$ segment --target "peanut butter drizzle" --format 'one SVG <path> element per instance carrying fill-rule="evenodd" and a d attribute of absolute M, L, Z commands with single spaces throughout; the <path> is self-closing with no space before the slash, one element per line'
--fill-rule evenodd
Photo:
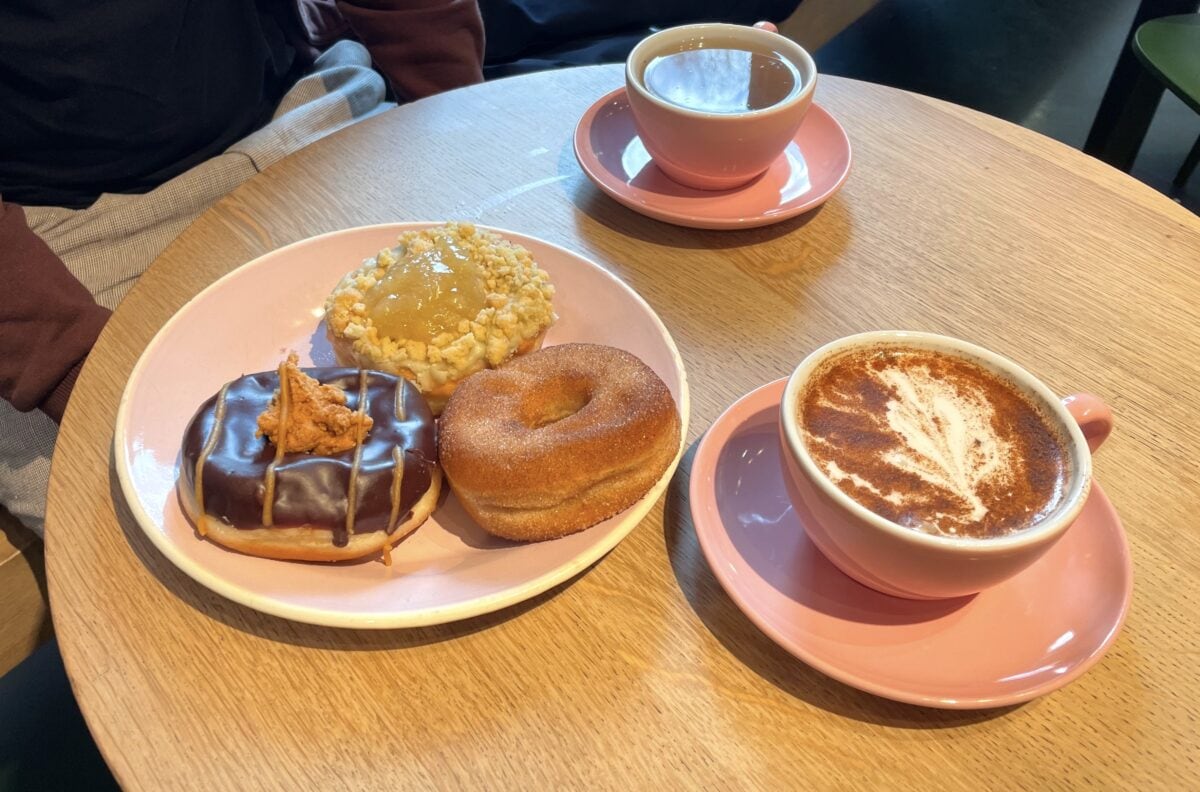
<path fill-rule="evenodd" d="M 397 446 L 392 448 L 393 466 L 393 478 L 390 496 L 391 504 L 391 510 L 385 533 L 389 536 L 395 531 L 401 503 L 401 489 L 404 473 L 404 467 L 403 450 Z"/>
<path fill-rule="evenodd" d="M 384 566 L 391 567 L 393 563 L 392 557 L 393 543 L 390 535 L 393 531 L 398 514 L 399 501 L 398 497 L 399 487 L 398 483 L 394 484 L 392 513 L 387 531 L 388 535 L 385 539 L 382 550 Z M 403 467 L 401 458 L 402 452 L 397 448 L 393 448 L 393 458 L 396 464 L 396 469 L 401 473 L 393 480 L 398 482 L 402 476 Z M 433 482 L 421 497 L 426 497 L 433 488 Z"/>
<path fill-rule="evenodd" d="M 268 527 L 273 526 L 273 508 L 276 479 L 276 469 L 285 452 L 291 405 L 290 386 L 287 374 L 287 366 L 286 361 L 278 366 L 280 415 L 275 457 L 268 465 L 265 472 L 265 488 L 262 517 L 262 525 Z"/>
<path fill-rule="evenodd" d="M 219 391 L 215 406 L 213 424 L 204 446 L 195 463 L 194 486 L 194 493 L 198 511 L 197 520 L 197 532 L 202 537 L 207 536 L 207 517 L 204 504 L 203 481 L 203 469 L 207 460 L 215 448 L 221 427 L 226 411 L 227 393 L 229 388 L 229 383 L 225 383 Z"/>
<path fill-rule="evenodd" d="M 359 374 L 358 415 L 359 419 L 355 428 L 355 450 L 349 478 L 347 511 L 345 523 L 348 543 L 353 533 L 357 503 L 358 480 L 362 454 L 364 434 L 363 427 L 367 404 L 367 372 L 360 368 Z"/>
<path fill-rule="evenodd" d="M 404 408 L 403 397 L 405 383 L 402 381 L 397 383 L 395 394 L 395 414 L 398 421 L 403 422 L 407 420 L 405 406 Z"/>
<path fill-rule="evenodd" d="M 390 495 L 391 505 L 391 511 L 385 531 L 386 537 L 383 549 L 383 559 L 385 566 L 392 567 L 392 544 L 390 536 L 395 531 L 398 518 L 401 498 L 401 485 L 403 480 L 404 466 L 403 450 L 395 446 L 392 451 L 393 465 L 393 481 Z M 398 421 L 402 422 L 406 420 L 406 412 L 403 401 L 404 383 L 399 381 L 395 394 L 395 415 Z"/>

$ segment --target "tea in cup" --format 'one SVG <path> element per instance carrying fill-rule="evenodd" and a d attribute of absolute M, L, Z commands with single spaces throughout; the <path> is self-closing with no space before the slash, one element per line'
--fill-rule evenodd
<path fill-rule="evenodd" d="M 634 48 L 626 62 L 627 96 L 640 139 L 657 166 L 676 182 L 699 189 L 720 190 L 742 186 L 764 172 L 784 151 L 795 136 L 812 101 L 818 71 L 810 55 L 796 43 L 779 34 L 764 29 L 728 24 L 698 24 L 667 29 L 647 37 Z"/>
<path fill-rule="evenodd" d="M 919 599 L 948 598 L 972 594 L 1006 580 L 1036 561 L 1065 533 L 1082 509 L 1091 487 L 1091 449 L 1099 446 L 1112 428 L 1111 414 L 1097 398 L 1080 395 L 1060 401 L 1045 385 L 1011 361 L 964 341 L 925 333 L 877 332 L 848 337 L 824 346 L 808 356 L 790 376 L 781 405 L 780 430 L 788 494 L 813 543 L 846 574 L 871 588 L 896 596 Z"/>

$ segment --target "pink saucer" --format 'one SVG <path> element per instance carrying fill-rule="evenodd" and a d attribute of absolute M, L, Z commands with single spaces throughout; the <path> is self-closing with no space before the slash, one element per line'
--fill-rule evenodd
<path fill-rule="evenodd" d="M 815 208 L 830 198 L 843 184 L 851 167 L 850 141 L 838 121 L 814 102 L 794 140 L 770 168 L 747 186 L 725 191 L 701 191 L 678 184 L 654 166 L 635 129 L 624 87 L 605 95 L 587 110 L 577 125 L 574 142 L 575 154 L 587 176 L 610 197 L 635 211 L 662 221 L 693 228 L 712 229 L 750 228 L 777 223 Z"/>
<path fill-rule="evenodd" d="M 839 571 L 811 544 L 784 491 L 776 417 L 786 380 L 780 379 L 744 396 L 717 419 L 700 443 L 692 469 L 690 491 L 691 510 L 700 544 L 717 579 L 742 611 L 775 642 L 806 663 L 844 683 L 882 697 L 925 706 L 955 709 L 999 707 L 1026 701 L 1068 684 L 1097 662 L 1119 633 L 1130 603 L 1133 573 L 1126 538 L 1116 513 L 1096 483 L 1076 524 L 1045 556 L 1017 577 L 972 597 L 930 603 L 893 598 L 860 585 Z"/>

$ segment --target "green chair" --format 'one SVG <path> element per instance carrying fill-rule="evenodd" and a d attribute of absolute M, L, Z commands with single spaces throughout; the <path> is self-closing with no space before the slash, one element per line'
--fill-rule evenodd
<path fill-rule="evenodd" d="M 1151 20 L 1141 25 L 1134 34 L 1131 48 L 1145 69 L 1200 115 L 1200 14 L 1185 14 Z M 1173 181 L 1173 188 L 1177 190 L 1182 188 L 1200 161 L 1200 138 L 1198 138 Z"/>

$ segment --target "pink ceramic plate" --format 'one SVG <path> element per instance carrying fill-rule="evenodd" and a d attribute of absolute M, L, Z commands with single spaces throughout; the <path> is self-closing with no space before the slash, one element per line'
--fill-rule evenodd
<path fill-rule="evenodd" d="M 142 529 L 171 562 L 203 585 L 235 601 L 264 612 L 308 623 L 361 628 L 393 628 L 443 623 L 503 608 L 538 594 L 576 574 L 611 550 L 648 512 L 668 483 L 679 457 L 649 494 L 627 511 L 588 530 L 560 540 L 533 544 L 511 543 L 488 536 L 466 516 L 452 494 L 422 527 L 396 547 L 390 569 L 378 561 L 336 565 L 283 562 L 242 555 L 197 538 L 175 495 L 177 459 L 185 426 L 199 404 L 227 381 L 242 374 L 274 368 L 289 348 L 299 352 L 303 364 L 335 365 L 321 322 L 323 300 L 342 275 L 382 248 L 394 244 L 399 232 L 431 223 L 405 223 L 350 229 L 305 240 L 265 255 L 228 274 L 190 301 L 162 328 L 134 368 L 119 409 L 115 435 L 116 465 L 123 492 Z M 672 338 L 651 308 L 629 287 L 599 266 L 558 246 L 524 235 L 498 230 L 503 237 L 528 248 L 556 284 L 555 308 L 560 317 L 547 335 L 546 345 L 575 341 L 602 343 L 626 349 L 643 359 L 666 382 L 679 406 L 685 437 L 690 403 L 683 364 Z"/>
<path fill-rule="evenodd" d="M 605 95 L 585 112 L 576 129 L 574 141 L 575 154 L 587 176 L 603 191 L 624 206 L 661 221 L 701 229 L 729 229 L 750 228 L 777 223 L 815 208 L 830 198 L 844 183 L 852 164 L 849 139 L 836 119 L 814 102 L 793 142 L 765 173 L 746 186 L 726 191 L 706 191 L 686 187 L 671 180 L 653 164 L 634 127 L 625 87 Z"/>
<path fill-rule="evenodd" d="M 839 571 L 811 544 L 784 491 L 776 417 L 786 380 L 778 380 L 745 396 L 719 417 L 700 443 L 691 474 L 690 503 L 697 535 L 712 571 L 741 610 L 772 639 L 800 659 L 841 682 L 889 699 L 933 707 L 960 709 L 996 707 L 1026 701 L 1067 684 L 1096 663 L 1118 634 L 1129 606 L 1133 575 L 1125 534 L 1110 503 L 1096 484 L 1076 524 L 1044 557 L 1015 578 L 975 596 L 929 603 L 893 598 L 862 586 Z"/>

